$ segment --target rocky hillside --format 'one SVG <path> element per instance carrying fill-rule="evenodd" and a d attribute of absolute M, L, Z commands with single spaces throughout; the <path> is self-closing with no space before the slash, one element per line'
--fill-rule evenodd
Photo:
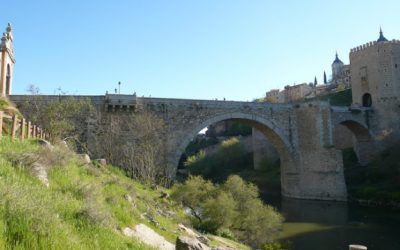
<path fill-rule="evenodd" d="M 101 161 L 90 161 L 87 156 L 80 156 L 70 151 L 63 142 L 59 145 L 39 144 L 35 141 L 20 142 L 2 138 L 0 144 L 0 249 L 175 249 L 175 243 L 179 242 L 180 249 L 187 249 L 187 244 L 203 244 L 204 249 L 247 249 L 247 247 L 227 239 L 209 235 L 202 235 L 183 225 L 188 223 L 188 216 L 182 208 L 169 199 L 169 190 L 154 186 L 141 184 L 127 177 L 120 170 Z"/>

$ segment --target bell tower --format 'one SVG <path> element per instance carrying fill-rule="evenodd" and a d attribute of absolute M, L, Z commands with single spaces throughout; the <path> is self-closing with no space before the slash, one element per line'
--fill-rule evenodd
<path fill-rule="evenodd" d="M 13 70 L 15 62 L 13 47 L 13 41 L 12 28 L 10 23 L 8 23 L 6 30 L 3 34 L 0 45 L 0 96 L 10 95 L 11 93 L 12 86 Z"/>

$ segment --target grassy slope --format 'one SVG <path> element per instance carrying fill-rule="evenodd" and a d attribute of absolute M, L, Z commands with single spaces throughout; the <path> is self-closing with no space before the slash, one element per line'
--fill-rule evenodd
<path fill-rule="evenodd" d="M 126 226 L 132 226 L 137 223 L 141 222 L 139 210 L 134 210 L 131 204 L 124 199 L 123 195 L 131 193 L 137 195 L 142 192 L 146 192 L 144 188 L 135 186 L 119 172 L 114 170 L 110 167 L 100 169 L 92 167 L 84 167 L 72 162 L 67 167 L 55 167 L 50 170 L 50 188 L 47 188 L 32 175 L 30 170 L 23 166 L 16 166 L 14 157 L 9 155 L 20 155 L 27 152 L 35 152 L 38 148 L 32 143 L 25 143 L 11 142 L 6 138 L 0 141 L 0 200 L 0 249 L 112 249 L 152 249 L 124 236 L 116 229 Z M 141 207 L 145 207 L 144 201 L 136 199 Z M 149 200 L 153 197 L 148 195 Z"/>
<path fill-rule="evenodd" d="M 167 199 L 160 198 L 162 192 L 170 192 L 162 188 L 153 189 L 148 185 L 140 184 L 127 177 L 117 167 L 109 166 L 81 165 L 78 160 L 72 159 L 66 166 L 51 166 L 49 170 L 49 189 L 32 175 L 32 169 L 19 162 L 24 162 L 24 157 L 28 152 L 40 155 L 43 149 L 31 141 L 23 143 L 3 138 L 0 142 L 0 249 L 153 249 L 121 234 L 121 228 L 132 227 L 140 223 L 146 224 L 168 240 L 174 243 L 180 232 L 177 228 L 177 224 L 188 220 L 183 210 Z M 238 249 L 249 249 L 238 243 L 226 240 Z"/>
<path fill-rule="evenodd" d="M 158 214 L 157 209 L 167 211 L 176 210 L 168 202 L 159 199 L 160 192 L 134 182 L 114 167 L 109 166 L 100 168 L 93 166 L 79 166 L 75 160 L 65 167 L 52 167 L 49 173 L 50 189 L 46 187 L 30 174 L 30 170 L 23 166 L 16 166 L 14 157 L 9 155 L 20 155 L 27 152 L 35 152 L 38 148 L 33 143 L 25 143 L 11 142 L 7 139 L 2 139 L 0 143 L 0 203 L 0 249 L 8 247 L 26 249 L 128 249 L 152 249 L 122 235 L 119 230 L 127 226 L 132 227 L 136 224 L 141 223 L 147 224 L 174 243 L 176 236 L 176 221 L 182 215 L 182 211 L 176 212 L 176 219 L 168 219 Z M 160 225 L 155 227 L 142 215 L 145 213 L 154 218 Z M 127 194 L 133 198 L 133 203 L 126 200 Z"/>

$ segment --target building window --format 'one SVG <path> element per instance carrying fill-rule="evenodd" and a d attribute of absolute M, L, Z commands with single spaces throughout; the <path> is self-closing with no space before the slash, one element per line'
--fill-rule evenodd
<path fill-rule="evenodd" d="M 397 64 L 395 64 L 395 68 L 397 68 Z"/>
<path fill-rule="evenodd" d="M 371 107 L 372 105 L 372 98 L 370 94 L 369 93 L 365 93 L 362 98 L 363 107 Z"/>

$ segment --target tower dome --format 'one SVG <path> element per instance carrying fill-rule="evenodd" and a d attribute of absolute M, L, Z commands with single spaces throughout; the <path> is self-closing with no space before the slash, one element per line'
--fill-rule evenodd
<path fill-rule="evenodd" d="M 388 41 L 384 36 L 382 30 L 382 28 L 380 28 L 380 35 L 377 41 L 378 42 L 383 42 Z"/>
<path fill-rule="evenodd" d="M 332 64 L 332 65 L 335 64 L 342 64 L 343 66 L 343 62 L 339 59 L 337 51 L 336 54 L 335 59 Z"/>

